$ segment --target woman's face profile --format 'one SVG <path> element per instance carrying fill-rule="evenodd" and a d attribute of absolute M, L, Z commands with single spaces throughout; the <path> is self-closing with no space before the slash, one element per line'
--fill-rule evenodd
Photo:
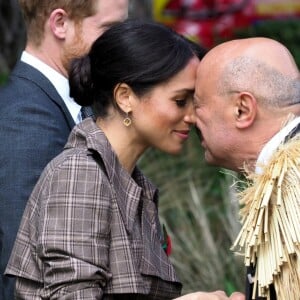
<path fill-rule="evenodd" d="M 132 123 L 136 131 L 138 143 L 142 144 L 145 148 L 152 147 L 156 148 L 170 154 L 177 154 L 182 150 L 183 144 L 189 137 L 190 131 L 195 122 L 193 97 L 195 85 L 196 71 L 199 62 L 198 58 L 194 57 L 188 62 L 187 66 L 166 82 L 158 85 L 152 89 L 150 93 L 136 100 L 132 112 Z"/>

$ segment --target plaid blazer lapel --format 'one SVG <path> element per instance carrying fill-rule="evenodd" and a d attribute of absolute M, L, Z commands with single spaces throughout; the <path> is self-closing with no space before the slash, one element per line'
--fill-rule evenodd
<path fill-rule="evenodd" d="M 142 260 L 140 269 L 142 274 L 156 276 L 170 282 L 178 283 L 178 285 L 181 289 L 181 284 L 179 280 L 176 275 L 174 268 L 168 258 L 163 248 L 161 242 L 160 231 L 160 226 L 157 215 L 157 210 L 156 206 L 154 202 L 144 198 L 143 204 L 142 215 L 142 229 L 143 251 Z"/>

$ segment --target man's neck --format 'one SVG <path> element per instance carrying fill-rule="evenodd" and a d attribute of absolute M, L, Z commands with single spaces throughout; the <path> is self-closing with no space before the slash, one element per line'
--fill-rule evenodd
<path fill-rule="evenodd" d="M 65 77 L 68 77 L 67 71 L 64 69 L 61 63 L 58 62 L 60 61 L 58 58 L 59 51 L 54 51 L 50 49 L 46 51 L 44 46 L 42 45 L 38 47 L 36 47 L 28 43 L 25 49 L 26 52 L 36 58 L 56 71 Z"/>

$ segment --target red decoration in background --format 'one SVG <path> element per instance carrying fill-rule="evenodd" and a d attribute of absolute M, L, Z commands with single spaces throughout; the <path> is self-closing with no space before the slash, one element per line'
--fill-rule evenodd
<path fill-rule="evenodd" d="M 171 26 L 178 32 L 187 36 L 208 48 L 213 46 L 220 40 L 230 39 L 234 37 L 234 31 L 251 25 L 258 21 L 269 19 L 281 18 L 289 16 L 300 17 L 300 0 L 169 0 L 165 0 L 160 16 L 161 22 L 165 17 L 167 25 Z M 164 1 L 162 0 L 153 0 L 156 1 Z"/>

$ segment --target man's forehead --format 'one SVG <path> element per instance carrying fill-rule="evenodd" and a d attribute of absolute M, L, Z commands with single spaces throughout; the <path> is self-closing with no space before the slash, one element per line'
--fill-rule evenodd
<path fill-rule="evenodd" d="M 108 0 L 95 0 L 97 1 L 97 5 L 95 13 L 91 18 L 96 24 L 97 22 L 99 26 L 108 28 L 110 27 L 115 23 L 125 21 L 128 17 L 128 1 L 126 0 L 116 0 L 112 1 Z"/>
<path fill-rule="evenodd" d="M 214 71 L 214 66 L 208 62 L 209 63 L 203 62 L 201 61 L 198 66 L 196 75 L 196 79 L 199 81 L 203 81 L 203 80 L 207 79 L 208 76 L 212 76 L 211 75 Z"/>
<path fill-rule="evenodd" d="M 95 0 L 98 1 L 98 9 L 101 10 L 101 9 L 104 11 L 113 11 L 118 10 L 123 11 L 123 12 L 128 14 L 129 5 L 129 1 L 127 0 L 112 0 L 114 1 L 108 0 Z"/>

